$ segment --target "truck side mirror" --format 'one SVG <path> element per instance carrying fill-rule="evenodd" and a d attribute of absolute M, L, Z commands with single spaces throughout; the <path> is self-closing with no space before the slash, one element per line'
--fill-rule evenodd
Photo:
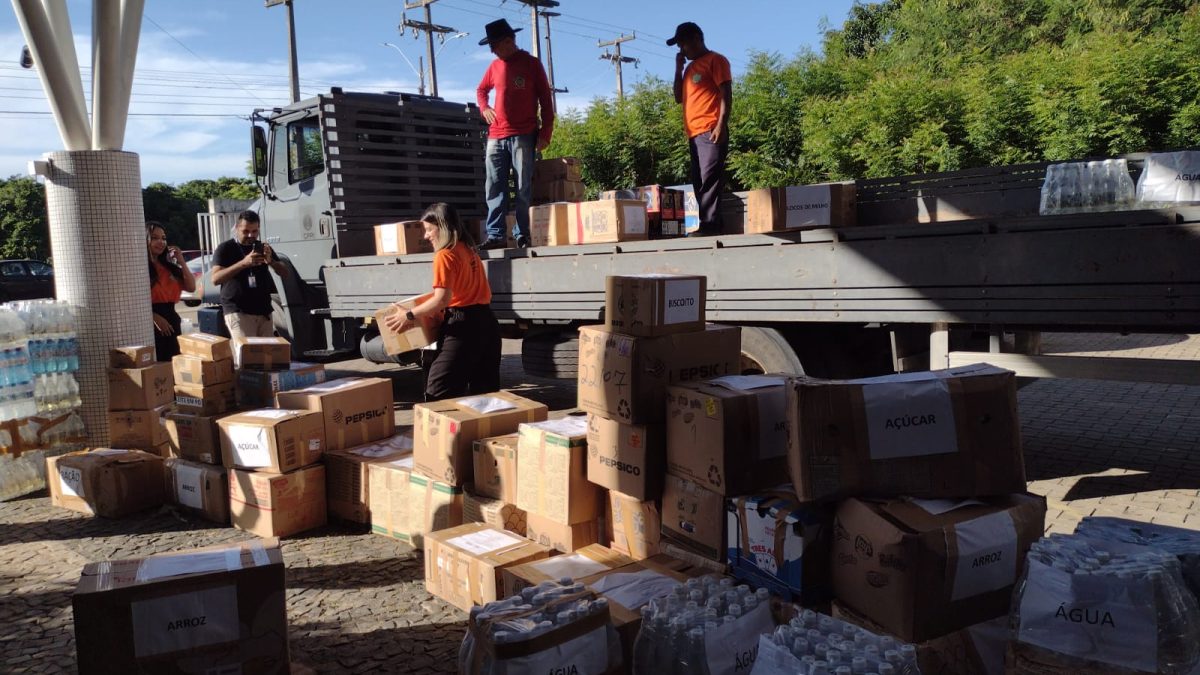
<path fill-rule="evenodd" d="M 256 178 L 263 178 L 267 176 L 268 167 L 267 156 L 268 147 L 265 133 L 262 127 L 252 124 L 251 126 L 252 148 L 252 158 L 253 172 Z"/>

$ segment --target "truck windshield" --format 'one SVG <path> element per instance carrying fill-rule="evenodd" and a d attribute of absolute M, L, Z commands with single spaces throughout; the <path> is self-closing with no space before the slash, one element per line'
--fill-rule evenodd
<path fill-rule="evenodd" d="M 288 173 L 289 183 L 296 183 L 320 173 L 324 170 L 324 163 L 319 122 L 315 117 L 293 122 L 288 125 Z"/>

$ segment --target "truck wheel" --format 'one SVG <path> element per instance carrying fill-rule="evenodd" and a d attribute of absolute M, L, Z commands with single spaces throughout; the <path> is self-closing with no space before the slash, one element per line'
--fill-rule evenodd
<path fill-rule="evenodd" d="M 796 375 L 804 375 L 804 370 L 799 358 L 782 333 L 775 328 L 752 326 L 741 326 L 741 368 L 742 374 L 782 373 Z"/>
<path fill-rule="evenodd" d="M 522 340 L 522 363 L 525 373 L 532 376 L 550 379 L 573 379 L 578 377 L 578 337 L 569 333 L 544 333 L 527 337 Z"/>

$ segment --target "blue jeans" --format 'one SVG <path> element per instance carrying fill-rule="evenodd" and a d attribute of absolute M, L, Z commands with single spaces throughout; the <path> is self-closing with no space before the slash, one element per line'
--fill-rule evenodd
<path fill-rule="evenodd" d="M 509 209 L 509 175 L 515 170 L 517 184 L 515 210 L 516 223 L 513 234 L 515 239 L 530 234 L 529 213 L 533 173 L 534 154 L 537 138 L 537 132 L 529 134 L 512 136 L 501 139 L 488 139 L 485 158 L 486 178 L 486 198 L 488 210 L 486 223 L 487 239 L 506 241 L 506 214 Z"/>

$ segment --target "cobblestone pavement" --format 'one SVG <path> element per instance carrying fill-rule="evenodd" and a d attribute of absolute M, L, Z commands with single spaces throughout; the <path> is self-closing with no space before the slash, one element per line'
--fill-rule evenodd
<path fill-rule="evenodd" d="M 1092 514 L 1117 515 L 1200 529 L 1200 387 L 1057 380 L 1042 380 L 1021 389 L 1019 400 L 1030 489 L 1049 498 L 1048 531 L 1071 531 L 1080 517 Z M 424 592 L 422 558 L 400 542 L 333 524 L 284 541 L 292 656 L 296 672 L 452 672 L 466 615 Z M 50 506 L 43 493 L 0 505 L 0 643 L 0 672 L 54 673 L 74 670 L 75 658 L 70 597 L 83 563 L 248 539 L 251 535 L 181 517 L 167 509 L 117 521 L 94 519 Z M 1102 338 L 1052 335 L 1044 341 L 1047 352 L 1200 359 L 1200 336 L 1106 336 Z M 572 383 L 528 378 L 520 371 L 519 343 L 507 342 L 502 376 L 504 385 L 547 403 L 554 410 L 567 410 L 575 402 Z M 393 378 L 399 402 L 398 423 L 409 423 L 411 403 L 421 389 L 419 372 L 352 361 L 331 375 L 379 371 Z"/>

